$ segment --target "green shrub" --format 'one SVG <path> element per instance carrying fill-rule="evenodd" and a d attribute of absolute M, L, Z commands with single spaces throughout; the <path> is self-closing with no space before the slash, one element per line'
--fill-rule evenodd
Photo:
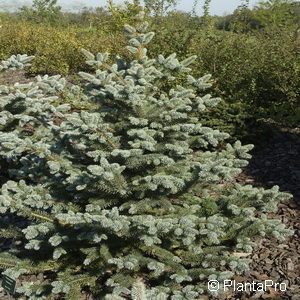
<path fill-rule="evenodd" d="M 23 21 L 15 21 L 11 20 L 4 23 L 0 33 L 0 56 L 2 59 L 14 54 L 25 52 L 36 57 L 35 61 L 29 71 L 31 73 L 54 74 L 68 74 L 76 72 L 80 70 L 86 69 L 83 56 L 79 50 L 83 47 L 94 52 L 99 52 L 108 51 L 115 53 L 118 49 L 123 48 L 122 37 L 118 34 L 108 34 L 103 30 L 88 30 L 84 28 L 76 26 L 71 26 L 64 28 L 60 28 L 44 25 L 33 24 Z"/>
<path fill-rule="evenodd" d="M 295 12 L 293 8 L 296 2 L 292 0 L 268 0 L 266 1 L 259 1 L 254 10 L 253 9 L 253 13 L 256 19 L 260 22 L 263 27 L 279 28 L 283 27 L 288 28 L 297 28 L 297 20 L 300 19 L 295 16 Z"/>
<path fill-rule="evenodd" d="M 142 8 L 141 4 L 141 0 L 133 0 L 133 3 L 128 2 L 130 1 L 125 1 L 123 5 L 117 4 L 115 4 L 113 0 L 108 0 L 107 2 L 107 6 L 108 12 L 110 15 L 109 20 L 107 23 L 107 30 L 114 33 L 117 32 L 123 32 L 124 26 L 126 24 L 128 24 L 133 25 L 136 21 L 135 16 L 140 12 Z"/>
<path fill-rule="evenodd" d="M 155 43 L 149 45 L 149 51 L 155 55 L 162 53 L 165 55 L 169 55 L 175 52 L 180 58 L 184 57 L 192 52 L 191 45 L 194 39 L 197 34 L 199 27 L 199 22 L 196 18 L 192 18 L 189 14 L 180 12 L 171 12 L 164 18 L 159 18 L 156 23 L 156 19 L 152 19 L 152 27 L 156 30 L 157 34 L 154 38 Z"/>
<path fill-rule="evenodd" d="M 57 0 L 33 0 L 33 3 L 31 7 L 25 6 L 23 6 L 20 10 L 20 16 L 31 22 L 39 24 L 44 23 L 53 24 L 57 24 L 61 19 L 62 18 L 61 7 L 56 5 L 57 4 Z"/>
<path fill-rule="evenodd" d="M 230 32 L 214 32 L 210 34 L 204 33 L 196 36 L 191 47 L 198 56 L 197 66 L 199 71 L 212 73 L 215 78 L 215 92 L 222 96 L 228 103 L 243 103 L 249 107 L 249 112 L 253 114 L 253 119 L 264 116 L 278 119 L 282 119 L 288 116 L 291 118 L 295 115 L 293 113 L 299 104 L 300 90 L 300 43 L 291 32 L 273 31 L 267 32 L 259 32 L 255 34 L 237 34 Z"/>

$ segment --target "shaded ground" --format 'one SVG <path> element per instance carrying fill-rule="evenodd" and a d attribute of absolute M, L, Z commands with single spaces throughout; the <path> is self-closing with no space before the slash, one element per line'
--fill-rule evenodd
<path fill-rule="evenodd" d="M 252 255 L 253 262 L 251 266 L 251 271 L 237 279 L 243 282 L 262 282 L 265 280 L 274 280 L 272 282 L 285 283 L 287 287 L 286 292 L 280 292 L 279 289 L 271 289 L 266 293 L 257 292 L 253 293 L 242 292 L 235 295 L 229 295 L 227 299 L 272 299 L 284 300 L 282 299 L 300 300 L 300 129 L 289 130 L 287 129 L 278 130 L 272 140 L 264 148 L 253 151 L 251 162 L 238 179 L 239 183 L 247 183 L 256 186 L 269 188 L 275 185 L 279 186 L 281 191 L 287 192 L 291 193 L 294 197 L 284 203 L 280 203 L 278 212 L 269 216 L 280 218 L 286 226 L 294 230 L 295 234 L 282 243 L 278 242 L 271 237 L 261 241 Z"/>
<path fill-rule="evenodd" d="M 27 76 L 25 70 L 15 70 L 13 71 L 7 71 L 0 74 L 0 84 L 3 85 L 9 85 L 13 84 L 17 82 L 22 83 L 26 83 L 31 82 L 34 77 L 30 76 Z"/>

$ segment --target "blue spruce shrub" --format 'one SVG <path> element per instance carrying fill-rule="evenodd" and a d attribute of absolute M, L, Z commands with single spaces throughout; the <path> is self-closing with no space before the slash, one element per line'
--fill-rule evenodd
<path fill-rule="evenodd" d="M 3 227 L 0 232 L 3 238 L 18 238 L 19 244 L 0 254 L 0 265 L 8 276 L 21 279 L 17 291 L 31 299 L 80 299 L 82 289 L 97 299 L 199 299 L 200 295 L 207 293 L 207 281 L 213 279 L 223 280 L 247 270 L 250 259 L 238 257 L 239 251 L 251 254 L 257 238 L 273 236 L 280 240 L 291 233 L 279 220 L 269 219 L 266 213 L 276 210 L 277 202 L 290 198 L 289 194 L 280 192 L 276 186 L 269 190 L 236 184 L 234 179 L 246 165 L 252 145 L 230 144 L 225 141 L 230 135 L 201 125 L 201 113 L 220 102 L 204 92 L 210 85 L 210 74 L 197 79 L 187 74 L 185 86 L 173 86 L 172 82 L 176 77 L 190 71 L 189 65 L 195 60 L 195 55 L 179 62 L 175 53 L 167 57 L 160 55 L 155 59 L 148 58 L 146 46 L 155 34 L 147 31 L 148 24 L 141 19 L 137 27 L 125 26 L 132 61 L 127 61 L 117 56 L 114 65 L 107 64 L 108 53 L 94 55 L 86 50 L 87 64 L 98 67 L 94 74 L 80 73 L 86 84 L 82 101 L 92 102 L 95 107 L 93 111 L 71 111 L 67 104 L 54 106 L 60 91 L 65 89 L 65 79 L 59 77 L 38 77 L 36 82 L 12 87 L 1 86 L 0 141 L 0 158 L 7 164 L 7 177 L 0 188 L 0 212 L 9 216 L 19 216 L 23 221 L 14 223 L 8 228 Z M 28 275 L 41 273 L 45 276 L 31 282 Z M 73 92 L 78 92 L 79 86 L 73 86 Z M 23 134 L 29 127 L 31 134 Z"/>

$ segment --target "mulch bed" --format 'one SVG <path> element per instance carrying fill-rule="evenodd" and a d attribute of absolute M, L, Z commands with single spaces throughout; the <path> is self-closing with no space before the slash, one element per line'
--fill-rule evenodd
<path fill-rule="evenodd" d="M 285 283 L 287 288 L 285 292 L 281 292 L 279 288 L 276 290 L 271 288 L 266 292 L 239 292 L 233 295 L 228 295 L 225 299 L 237 299 L 241 300 L 252 299 L 260 299 L 283 300 L 287 299 L 296 300 L 300 300 L 300 129 L 291 130 L 287 129 L 280 129 L 274 138 L 263 148 L 252 151 L 252 158 L 248 166 L 238 178 L 238 182 L 250 184 L 257 187 L 261 187 L 270 188 L 275 185 L 279 186 L 281 191 L 291 193 L 293 198 L 279 205 L 278 213 L 268 214 L 273 218 L 279 218 L 289 228 L 294 230 L 295 234 L 287 239 L 283 242 L 279 242 L 274 239 L 268 237 L 260 242 L 257 246 L 251 257 L 253 261 L 251 265 L 251 270 L 242 276 L 236 278 L 236 282 L 264 282 L 264 280 L 271 280 L 278 283 Z"/>

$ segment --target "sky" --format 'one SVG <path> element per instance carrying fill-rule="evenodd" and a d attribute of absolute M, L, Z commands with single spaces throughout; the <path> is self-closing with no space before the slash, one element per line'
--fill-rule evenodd
<path fill-rule="evenodd" d="M 241 4 L 242 0 L 211 0 L 210 13 L 213 15 L 224 15 L 233 12 L 236 7 Z M 60 5 L 65 9 L 69 10 L 70 9 L 79 9 L 85 6 L 89 7 L 98 6 L 105 6 L 107 1 L 105 0 L 59 0 L 58 3 Z M 11 9 L 20 7 L 25 4 L 29 4 L 33 2 L 29 0 L 0 0 L 0 10 L 7 9 Z M 189 12 L 192 8 L 194 0 L 179 0 L 179 4 L 177 7 L 177 9 Z M 202 8 L 204 0 L 199 0 L 197 12 L 200 16 L 202 13 Z M 252 6 L 259 1 L 256 0 L 250 0 L 250 7 L 254 7 Z M 114 0 L 115 3 L 122 3 L 122 0 Z"/>

